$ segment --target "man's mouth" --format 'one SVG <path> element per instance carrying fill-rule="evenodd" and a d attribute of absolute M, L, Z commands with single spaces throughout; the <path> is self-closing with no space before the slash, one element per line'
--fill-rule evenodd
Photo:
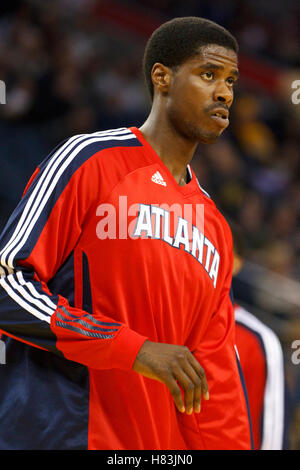
<path fill-rule="evenodd" d="M 211 118 L 221 126 L 223 127 L 227 127 L 229 124 L 229 118 L 228 120 L 229 115 L 228 111 L 223 109 L 217 109 L 219 110 L 215 110 L 210 114 Z"/>

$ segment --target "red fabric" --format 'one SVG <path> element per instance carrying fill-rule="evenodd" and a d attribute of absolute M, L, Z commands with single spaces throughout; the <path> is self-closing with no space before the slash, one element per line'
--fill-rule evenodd
<path fill-rule="evenodd" d="M 190 183 L 180 188 L 171 173 L 136 128 L 132 128 L 142 145 L 105 149 L 89 158 L 73 175 L 52 209 L 50 216 L 28 258 L 22 261 L 23 266 L 33 270 L 47 293 L 47 283 L 74 250 L 75 305 L 70 306 L 66 299 L 60 297 L 56 311 L 51 317 L 51 328 L 57 338 L 56 346 L 66 358 L 89 366 L 90 385 L 89 449 L 250 449 L 250 439 L 245 400 L 237 368 L 234 346 L 234 317 L 229 295 L 232 266 L 232 237 L 228 226 L 213 202 L 200 188 L 194 174 Z M 205 369 L 210 387 L 210 401 L 204 404 L 199 416 L 182 415 L 177 412 L 170 393 L 163 384 L 143 377 L 131 369 L 139 349 L 147 338 L 153 341 L 189 346 Z M 164 218 L 158 239 L 137 235 L 137 213 L 141 223 L 142 210 L 164 204 Z M 88 318 L 82 304 L 83 293 L 82 264 L 83 254 L 88 259 L 93 309 L 93 316 Z M 203 257 L 200 261 L 200 249 L 192 253 L 192 238 L 186 243 L 184 227 L 188 227 L 190 234 L 204 232 Z M 172 246 L 162 234 L 168 212 L 170 216 L 169 237 L 181 241 L 178 246 Z M 117 237 L 101 239 L 101 226 L 107 229 L 111 220 Z M 126 197 L 127 208 L 132 208 L 129 216 L 120 212 L 119 197 Z M 106 214 L 100 215 L 102 204 L 109 204 L 113 210 L 109 221 Z M 91 336 L 100 323 L 104 323 L 104 338 Z M 197 209 L 204 207 L 204 225 L 196 217 Z M 176 204 L 177 210 L 175 217 L 169 208 Z M 179 239 L 175 233 L 182 222 L 182 227 Z M 155 227 L 152 213 L 148 227 Z M 184 212 L 188 205 L 190 219 Z M 122 224 L 125 216 L 126 230 Z M 125 239 L 127 228 L 130 236 Z"/>
<path fill-rule="evenodd" d="M 189 447 L 195 449 L 199 448 L 216 450 L 221 449 L 230 449 L 241 450 L 246 448 L 245 443 L 250 441 L 249 421 L 245 411 L 246 404 L 244 392 L 241 387 L 236 357 L 232 350 L 235 342 L 235 325 L 232 304 L 228 294 L 231 283 L 231 275 L 229 271 L 223 287 L 223 293 L 220 298 L 217 313 L 213 316 L 208 329 L 194 354 L 205 370 L 210 392 L 210 397 L 209 401 L 202 400 L 201 413 L 193 416 L 181 415 L 180 420 L 189 438 Z M 239 407 L 242 412 L 238 412 Z"/>
<path fill-rule="evenodd" d="M 248 396 L 251 419 L 253 431 L 254 446 L 256 450 L 260 449 L 261 441 L 261 423 L 263 410 L 264 394 L 266 382 L 266 360 L 259 340 L 255 334 L 241 324 L 236 324 L 236 341 L 246 385 Z"/>
<path fill-rule="evenodd" d="M 142 239 L 132 240 L 108 240 L 92 243 L 87 250 L 99 253 L 101 264 L 88 253 L 94 278 L 101 280 L 101 296 L 94 286 L 95 310 L 111 310 L 114 319 L 129 324 L 132 329 L 154 341 L 187 345 L 197 356 L 206 369 L 211 390 L 211 401 L 203 404 L 203 410 L 199 417 L 183 415 L 177 413 L 170 394 L 164 385 L 144 378 L 130 371 L 95 371 L 91 378 L 91 414 L 89 440 L 91 449 L 131 449 L 135 448 L 158 449 L 216 449 L 250 449 L 250 437 L 244 397 L 237 369 L 234 348 L 234 326 L 233 309 L 229 299 L 229 289 L 231 281 L 232 245 L 231 235 L 227 225 L 212 201 L 201 192 L 193 174 L 193 180 L 186 186 L 179 188 L 168 170 L 137 130 L 134 130 L 145 147 L 131 150 L 130 163 L 137 159 L 145 160 L 141 166 L 127 175 L 106 200 L 114 202 L 120 194 L 128 194 L 128 205 L 134 202 L 149 204 L 164 202 L 168 204 L 201 203 L 205 205 L 205 234 L 216 247 L 221 257 L 220 267 L 216 289 L 201 264 L 190 254 L 183 252 L 183 247 L 176 249 L 161 240 Z M 160 172 L 167 185 L 166 187 L 153 183 L 150 178 L 156 171 Z M 123 165 L 119 155 L 118 166 Z M 118 243 L 119 249 L 113 249 Z M 104 275 L 103 266 L 107 267 Z"/>

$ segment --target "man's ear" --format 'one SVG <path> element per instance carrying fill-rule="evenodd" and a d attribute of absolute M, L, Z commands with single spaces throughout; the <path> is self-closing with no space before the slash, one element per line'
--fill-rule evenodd
<path fill-rule="evenodd" d="M 171 81 L 172 72 L 170 68 L 163 65 L 163 64 L 159 63 L 155 63 L 152 68 L 151 75 L 152 80 L 154 89 L 162 93 L 166 93 L 168 92 Z"/>

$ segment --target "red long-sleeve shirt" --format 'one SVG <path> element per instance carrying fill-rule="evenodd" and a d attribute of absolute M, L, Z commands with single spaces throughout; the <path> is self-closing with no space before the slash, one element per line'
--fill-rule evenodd
<path fill-rule="evenodd" d="M 55 381 L 55 399 L 62 403 L 57 412 L 57 421 L 41 432 L 40 415 L 53 403 L 44 396 L 40 397 L 39 408 L 31 412 L 31 436 L 20 441 L 25 448 L 33 442 L 42 447 L 105 449 L 250 449 L 250 434 L 244 394 L 241 384 L 234 347 L 234 316 L 229 294 L 232 264 L 232 242 L 230 230 L 211 199 L 203 190 L 189 166 L 190 183 L 180 187 L 162 161 L 136 128 L 124 128 L 86 135 L 74 136 L 53 152 L 41 165 L 29 183 L 23 198 L 2 234 L 0 249 L 2 276 L 0 280 L 0 327 L 6 335 L 25 343 L 28 369 L 35 375 L 44 374 L 43 380 L 50 392 Z M 147 338 L 152 341 L 189 346 L 205 370 L 210 391 L 210 401 L 203 403 L 200 415 L 182 415 L 177 412 L 170 393 L 165 385 L 137 374 L 132 368 L 137 353 Z M 75 368 L 77 362 L 87 370 L 88 392 L 86 382 L 84 400 L 74 396 L 71 372 L 66 383 L 65 374 L 58 374 L 60 359 L 66 368 Z M 73 411 L 71 423 L 79 427 L 83 403 L 90 409 L 85 418 L 86 434 L 81 420 L 81 436 L 76 445 L 68 441 L 68 435 L 59 427 L 59 417 L 65 423 L 64 407 Z M 24 411 L 18 410 L 19 423 L 27 423 L 26 408 L 32 407 L 30 389 L 31 378 L 28 371 L 28 381 L 23 384 L 28 397 Z M 51 362 L 51 372 L 47 375 L 39 360 Z M 32 358 L 29 352 L 33 346 L 46 350 Z M 14 405 L 7 400 L 1 413 L 7 420 L 7 407 Z M 13 352 L 17 341 L 12 341 L 9 348 Z M 4 371 L 0 381 L 9 380 Z M 4 434 L 0 444 L 8 442 Z"/>

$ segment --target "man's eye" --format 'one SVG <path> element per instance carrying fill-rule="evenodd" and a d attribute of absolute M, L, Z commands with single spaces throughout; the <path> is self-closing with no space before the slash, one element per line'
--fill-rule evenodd
<path fill-rule="evenodd" d="M 204 72 L 200 75 L 203 77 L 207 80 L 211 80 L 213 77 L 213 73 L 208 71 L 206 72 Z"/>
<path fill-rule="evenodd" d="M 233 86 L 235 83 L 235 79 L 232 77 L 230 77 L 227 79 L 227 83 L 231 86 Z"/>

